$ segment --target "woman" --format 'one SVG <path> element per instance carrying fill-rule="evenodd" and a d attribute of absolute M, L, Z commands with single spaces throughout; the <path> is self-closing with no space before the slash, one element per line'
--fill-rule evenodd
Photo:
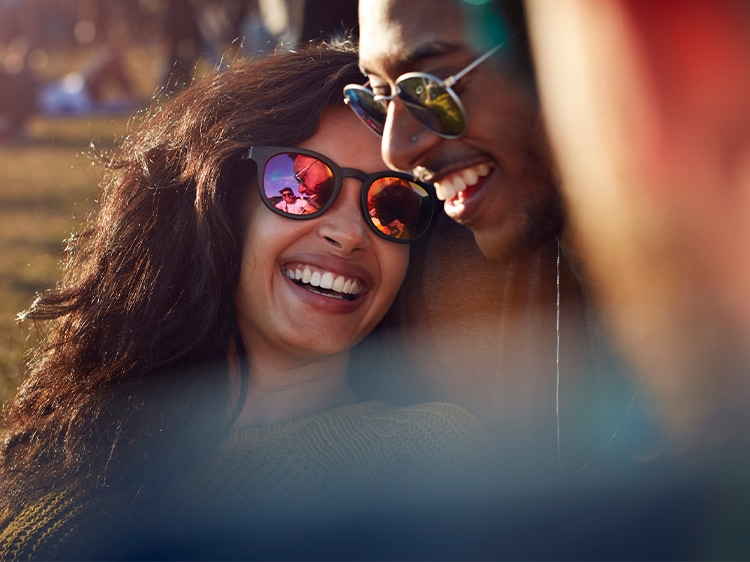
<path fill-rule="evenodd" d="M 219 517 L 247 526 L 276 517 L 305 517 L 308 509 L 330 513 L 412 490 L 438 486 L 485 445 L 484 434 L 473 415 L 449 404 L 427 404 L 400 409 L 382 403 L 357 401 L 346 379 L 350 350 L 376 326 L 392 302 L 408 266 L 408 242 L 427 230 L 432 202 L 425 187 L 406 175 L 385 171 L 375 136 L 360 128 L 339 99 L 342 86 L 359 77 L 355 53 L 316 46 L 310 50 L 246 62 L 191 87 L 149 115 L 112 156 L 100 206 L 89 229 L 69 241 L 64 278 L 56 289 L 39 298 L 25 317 L 48 325 L 21 389 L 6 409 L 0 485 L 3 501 L 0 559 L 157 555 L 151 546 L 182 544 Z M 395 218 L 410 223 L 395 236 L 372 220 L 371 195 L 394 181 L 403 181 L 421 202 L 420 213 Z M 328 176 L 327 189 L 317 189 L 312 212 L 298 216 L 276 207 L 281 189 L 293 183 L 311 188 L 312 171 Z"/>

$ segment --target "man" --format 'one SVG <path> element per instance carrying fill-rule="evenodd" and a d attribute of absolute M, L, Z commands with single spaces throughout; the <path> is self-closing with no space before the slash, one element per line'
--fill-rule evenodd
<path fill-rule="evenodd" d="M 275 207 L 285 212 L 293 214 L 303 214 L 307 203 L 302 199 L 297 197 L 290 187 L 285 187 L 280 192 L 282 200 L 277 203 Z"/>
<path fill-rule="evenodd" d="M 463 76 L 455 87 L 464 108 L 466 125 L 459 138 L 447 138 L 424 124 L 398 95 L 388 104 L 382 146 L 384 159 L 392 168 L 408 171 L 434 183 L 439 197 L 445 201 L 445 211 L 455 221 L 470 228 L 482 252 L 493 260 L 526 255 L 554 237 L 562 226 L 561 205 L 535 98 L 531 68 L 511 56 L 523 41 L 510 30 L 490 36 L 469 28 L 475 16 L 498 17 L 492 10 L 468 7 L 468 3 L 452 0 L 433 2 L 400 2 L 396 0 L 360 0 L 360 64 L 374 94 L 390 95 L 395 89 L 395 81 L 406 72 L 423 72 L 445 78 L 464 69 L 482 55 L 500 44 L 498 51 Z M 438 110 L 445 105 L 442 101 L 431 103 Z"/>
<path fill-rule="evenodd" d="M 307 212 L 313 212 L 318 209 L 328 201 L 332 194 L 334 186 L 334 179 L 329 169 L 318 160 L 306 155 L 297 155 L 294 160 L 294 177 L 298 184 L 298 192 L 306 198 L 306 208 Z"/>
<path fill-rule="evenodd" d="M 634 413 L 629 408 L 636 392 L 625 383 L 599 330 L 563 247 L 557 242 L 563 225 L 562 206 L 536 97 L 534 79 L 523 28 L 523 12 L 520 2 L 504 2 L 508 10 L 456 0 L 414 1 L 360 0 L 360 65 L 369 83 L 345 90 L 349 104 L 368 125 L 381 135 L 385 163 L 433 182 L 445 208 L 424 245 L 414 252 L 410 275 L 390 319 L 395 330 L 384 333 L 387 348 L 398 355 L 392 371 L 403 374 L 387 397 L 393 401 L 411 388 L 414 399 L 451 400 L 473 409 L 484 421 L 510 464 L 528 474 L 536 470 L 568 473 L 585 466 L 605 448 L 610 452 L 622 442 L 625 431 L 616 428 Z M 617 399 L 600 394 L 609 387 Z"/>

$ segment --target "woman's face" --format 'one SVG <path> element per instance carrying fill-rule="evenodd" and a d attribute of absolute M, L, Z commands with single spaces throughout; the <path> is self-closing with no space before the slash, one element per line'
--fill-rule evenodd
<path fill-rule="evenodd" d="M 360 201 L 361 182 L 347 177 L 335 203 L 322 216 L 307 220 L 294 220 L 280 216 L 267 209 L 261 200 L 254 182 L 250 188 L 240 278 L 236 299 L 239 326 L 251 362 L 282 366 L 346 352 L 368 334 L 381 319 L 392 302 L 403 280 L 408 263 L 408 246 L 391 242 L 377 236 L 364 221 Z M 319 131 L 298 146 L 324 154 L 342 167 L 352 167 L 371 173 L 387 169 L 380 156 L 379 139 L 360 125 L 348 108 L 332 108 L 324 111 Z M 302 281 L 292 280 L 298 270 L 302 275 Z M 321 288 L 332 285 L 341 291 Z"/>

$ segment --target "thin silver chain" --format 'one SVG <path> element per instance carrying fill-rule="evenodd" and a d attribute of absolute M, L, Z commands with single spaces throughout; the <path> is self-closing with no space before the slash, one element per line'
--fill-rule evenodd
<path fill-rule="evenodd" d="M 559 468 L 562 472 L 561 447 L 560 406 L 560 303 L 561 299 L 560 280 L 560 243 L 557 239 L 556 274 L 556 347 L 555 356 L 556 378 L 555 401 L 556 426 L 557 432 L 557 454 Z"/>

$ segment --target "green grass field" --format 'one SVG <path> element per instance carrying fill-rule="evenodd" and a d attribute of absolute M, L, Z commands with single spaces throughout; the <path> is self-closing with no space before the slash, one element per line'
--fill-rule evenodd
<path fill-rule="evenodd" d="M 17 387 L 27 351 L 33 343 L 34 331 L 32 326 L 18 326 L 17 315 L 29 306 L 37 293 L 53 286 L 59 277 L 64 240 L 80 228 L 95 203 L 103 170 L 92 164 L 90 145 L 93 141 L 100 150 L 111 147 L 115 139 L 127 133 L 128 117 L 91 117 L 48 119 L 37 117 L 28 124 L 28 138 L 20 142 L 0 144 L 0 402 L 5 402 Z M 129 48 L 124 62 L 133 81 L 136 98 L 144 103 L 151 99 L 160 82 L 163 71 L 163 47 L 158 45 L 134 45 Z M 38 73 L 45 80 L 56 79 L 80 67 L 90 53 L 85 50 L 75 51 L 58 50 L 50 53 L 47 67 Z"/>
<path fill-rule="evenodd" d="M 29 124 L 28 137 L 21 142 L 0 144 L 0 402 L 4 403 L 16 389 L 27 352 L 33 344 L 34 331 L 32 326 L 19 326 L 16 316 L 30 305 L 36 294 L 53 286 L 60 276 L 60 262 L 65 239 L 82 226 L 96 199 L 102 170 L 92 163 L 90 146 L 93 141 L 98 149 L 105 150 L 113 145 L 115 139 L 127 134 L 128 116 L 46 119 L 38 117 Z M 147 105 L 160 86 L 165 66 L 163 45 L 133 45 L 128 49 L 124 63 L 133 81 L 135 98 Z M 57 79 L 80 66 L 89 54 L 85 51 L 62 51 L 51 53 L 48 66 L 39 74 L 46 80 Z M 211 66 L 204 62 L 195 69 L 194 75 L 198 78 L 211 73 Z"/>
<path fill-rule="evenodd" d="M 90 143 L 95 140 L 97 146 L 104 149 L 111 146 L 115 137 L 124 135 L 127 127 L 127 118 L 96 118 L 36 119 L 30 123 L 29 138 L 20 143 L 0 145 L 0 296 L 0 401 L 5 401 L 16 388 L 26 353 L 34 338 L 33 326 L 18 325 L 17 314 L 29 306 L 37 293 L 53 286 L 59 276 L 64 240 L 82 225 L 96 200 L 102 170 L 93 164 L 90 155 Z"/>

